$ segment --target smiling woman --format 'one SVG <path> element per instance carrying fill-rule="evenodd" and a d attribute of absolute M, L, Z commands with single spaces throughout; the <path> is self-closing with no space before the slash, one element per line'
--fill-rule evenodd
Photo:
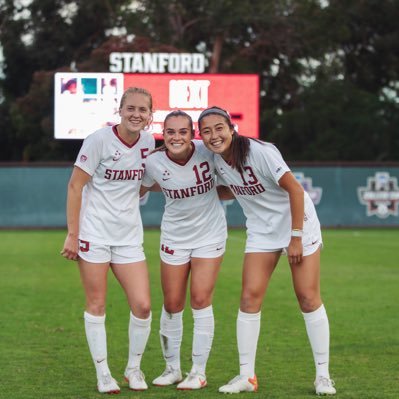
<path fill-rule="evenodd" d="M 141 131 L 149 127 L 152 121 L 153 112 L 152 111 L 153 104 L 152 103 L 152 98 L 146 90 L 144 89 L 134 87 L 126 90 L 122 96 L 119 111 L 121 119 L 121 124 L 116 126 L 117 131 L 122 140 L 126 140 L 129 145 L 133 144 L 137 139 Z"/>
<path fill-rule="evenodd" d="M 334 395 L 336 391 L 329 373 L 329 323 L 320 293 L 320 254 L 322 243 L 320 224 L 312 201 L 290 170 L 276 147 L 271 144 L 241 136 L 237 132 L 227 111 L 218 107 L 210 107 L 202 112 L 198 119 L 200 133 L 207 148 L 215 154 L 215 165 L 223 185 L 230 190 L 241 206 L 246 217 L 247 237 L 244 260 L 241 299 L 237 319 L 237 340 L 240 364 L 240 374 L 218 390 L 224 393 L 253 392 L 259 389 L 255 372 L 255 361 L 258 339 L 260 331 L 261 307 L 270 279 L 282 254 L 286 254 L 290 264 L 294 288 L 303 317 L 314 357 L 316 368 L 316 378 L 314 383 L 316 394 Z"/>
<path fill-rule="evenodd" d="M 133 87 L 126 90 L 121 99 L 119 110 L 121 123 L 112 127 L 108 126 L 93 133 L 86 138 L 79 153 L 68 185 L 67 208 L 67 218 L 68 232 L 61 254 L 69 260 L 77 260 L 86 297 L 86 308 L 84 314 L 86 336 L 96 371 L 98 392 L 103 393 L 119 393 L 120 389 L 116 381 L 112 376 L 107 361 L 107 348 L 105 322 L 107 275 L 110 268 L 125 292 L 130 307 L 129 340 L 129 356 L 124 375 L 129 382 L 129 387 L 134 390 L 144 390 L 148 388 L 140 368 L 141 360 L 150 332 L 151 316 L 149 283 L 147 266 L 143 249 L 143 230 L 139 207 L 139 192 L 147 155 L 154 147 L 154 137 L 143 130 L 152 122 L 152 95 L 144 89 Z"/>
<path fill-rule="evenodd" d="M 164 296 L 164 302 L 161 315 L 160 326 L 161 345 L 166 365 L 165 371 L 153 381 L 153 385 L 164 386 L 178 384 L 176 389 L 187 390 L 201 389 L 207 385 L 205 371 L 214 336 L 214 321 L 212 301 L 216 281 L 225 249 L 227 234 L 226 220 L 216 190 L 213 154 L 206 148 L 201 140 L 193 140 L 194 132 L 192 118 L 184 111 L 173 111 L 166 116 L 163 130 L 164 144 L 148 156 L 141 194 L 147 192 L 155 183 L 159 185 L 165 196 L 166 202 L 161 228 L 160 256 L 161 260 L 161 280 Z M 183 381 L 180 362 L 180 352 L 183 330 L 183 313 L 190 274 L 191 274 L 190 299 L 194 322 L 194 326 L 191 370 Z"/>

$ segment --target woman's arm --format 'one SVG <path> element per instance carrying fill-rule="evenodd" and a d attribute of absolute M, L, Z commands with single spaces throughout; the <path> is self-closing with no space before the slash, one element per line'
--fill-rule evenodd
<path fill-rule="evenodd" d="M 301 234 L 303 230 L 304 212 L 304 189 L 291 172 L 287 172 L 279 179 L 279 186 L 288 192 L 290 204 L 292 224 L 291 228 L 293 233 L 290 234 L 297 234 L 298 236 L 291 236 L 291 240 L 287 251 L 288 259 L 290 264 L 300 263 L 302 259 L 303 247 Z"/>
<path fill-rule="evenodd" d="M 155 185 L 149 187 L 141 185 L 139 195 L 141 199 L 146 193 L 150 191 L 155 192 L 160 192 L 162 191 L 161 188 L 158 183 L 153 184 Z"/>
<path fill-rule="evenodd" d="M 220 200 L 227 200 L 234 199 L 235 197 L 229 187 L 220 185 L 218 186 L 217 187 L 217 192 Z"/>
<path fill-rule="evenodd" d="M 78 243 L 79 233 L 79 223 L 81 204 L 83 187 L 86 185 L 91 178 L 91 176 L 78 167 L 75 166 L 68 184 L 67 205 L 67 225 L 68 231 L 61 254 L 61 255 L 70 260 L 77 260 L 78 256 L 79 242 Z"/>

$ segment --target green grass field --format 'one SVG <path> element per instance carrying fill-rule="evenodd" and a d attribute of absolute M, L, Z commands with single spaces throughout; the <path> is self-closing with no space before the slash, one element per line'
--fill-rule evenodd
<path fill-rule="evenodd" d="M 1 381 L 0 398 L 83 398 L 98 398 L 94 367 L 90 358 L 84 333 L 83 321 L 84 299 L 76 263 L 64 260 L 59 254 L 66 234 L 62 231 L 0 231 L 0 347 Z M 323 232 L 325 247 L 322 254 L 322 295 L 330 319 L 331 337 L 331 374 L 336 383 L 339 398 L 399 398 L 399 321 L 398 312 L 399 265 L 397 257 L 399 246 L 399 230 L 327 230 Z M 302 318 L 293 293 L 288 265 L 284 257 L 274 275 L 263 308 L 256 369 L 260 386 L 257 394 L 239 394 L 244 397 L 271 398 L 312 398 L 314 373 L 313 361 Z M 148 391 L 141 393 L 130 392 L 124 382 L 119 398 L 213 398 L 222 397 L 216 389 L 238 373 L 238 366 L 235 335 L 235 321 L 238 307 L 241 281 L 241 265 L 245 234 L 243 230 L 231 230 L 227 250 L 217 285 L 214 303 L 216 326 L 214 343 L 207 369 L 208 387 L 198 392 L 178 392 L 173 387 L 165 388 L 150 387 Z M 110 273 L 107 312 L 108 356 L 113 375 L 121 382 L 127 356 L 127 328 L 129 311 L 122 291 Z M 148 383 L 164 369 L 158 335 L 162 297 L 159 280 L 158 231 L 148 230 L 145 235 L 145 248 L 151 273 L 153 312 L 152 331 L 142 364 Z M 188 372 L 191 364 L 192 315 L 188 306 L 184 316 L 185 325 L 182 353 L 182 369 Z"/>

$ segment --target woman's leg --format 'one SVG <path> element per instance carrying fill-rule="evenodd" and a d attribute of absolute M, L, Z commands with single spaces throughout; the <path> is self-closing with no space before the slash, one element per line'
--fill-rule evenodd
<path fill-rule="evenodd" d="M 131 311 L 136 318 L 145 319 L 149 319 L 151 312 L 150 287 L 148 270 L 146 260 L 123 264 L 112 264 L 112 271 L 122 287 L 126 295 Z"/>
<path fill-rule="evenodd" d="M 242 290 L 240 303 L 240 307 L 237 318 L 237 341 L 240 365 L 240 374 L 227 384 L 218 389 L 220 392 L 229 393 L 236 393 L 246 391 L 257 391 L 257 382 L 255 372 L 255 364 L 257 345 L 260 330 L 261 308 L 262 302 L 265 294 L 272 274 L 277 264 L 280 257 L 280 252 L 261 252 L 257 253 L 245 253 L 242 277 Z"/>
<path fill-rule="evenodd" d="M 193 257 L 191 260 L 191 282 L 190 289 L 191 305 L 194 322 L 192 352 L 192 367 L 190 372 L 185 379 L 176 388 L 180 390 L 195 390 L 203 388 L 207 385 L 205 373 L 207 363 L 212 345 L 214 334 L 214 318 L 212 304 L 214 290 L 218 274 L 222 260 L 222 256 L 215 258 L 203 258 Z"/>
<path fill-rule="evenodd" d="M 78 262 L 82 284 L 84 288 L 86 299 L 86 310 L 84 314 L 85 330 L 90 352 L 96 369 L 98 384 L 98 390 L 101 392 L 116 393 L 120 391 L 119 387 L 111 376 L 107 360 L 107 348 L 105 322 L 105 305 L 107 285 L 107 274 L 109 267 L 109 263 L 101 263 L 99 264 L 88 262 L 80 258 Z"/>
<path fill-rule="evenodd" d="M 276 266 L 280 256 L 280 252 L 265 252 L 263 253 L 249 253 L 245 254 L 242 282 L 242 291 L 240 304 L 240 308 L 237 320 L 237 338 L 240 360 L 240 375 L 251 377 L 255 376 L 255 361 L 257 345 L 260 328 L 261 306 L 272 274 Z"/>
<path fill-rule="evenodd" d="M 191 371 L 205 375 L 206 366 L 214 337 L 214 319 L 212 303 L 215 286 L 223 257 L 215 258 L 192 258 L 191 263 L 191 286 L 190 290 L 191 296 L 191 304 L 194 322 L 193 338 L 192 357 L 193 365 Z"/>
<path fill-rule="evenodd" d="M 330 338 L 328 317 L 321 298 L 320 291 L 320 247 L 317 251 L 310 255 L 304 256 L 302 262 L 296 265 L 291 265 L 292 276 L 295 292 L 303 315 L 308 336 L 312 349 L 316 370 L 316 390 L 320 393 L 325 393 L 334 394 L 335 390 L 331 384 L 329 372 L 329 344 Z"/>
<path fill-rule="evenodd" d="M 140 261 L 126 264 L 112 264 L 112 269 L 114 274 L 121 285 L 126 295 L 131 311 L 129 325 L 129 352 L 128 363 L 125 372 L 125 378 L 129 380 L 129 385 L 132 390 L 144 390 L 148 388 L 143 376 L 140 370 L 141 360 L 147 343 L 151 328 L 151 316 L 150 291 L 148 271 L 146 261 Z"/>
<path fill-rule="evenodd" d="M 164 304 L 162 308 L 160 323 L 160 336 L 161 346 L 166 366 L 165 371 L 158 377 L 153 380 L 153 384 L 159 386 L 165 386 L 174 384 L 180 382 L 182 379 L 180 363 L 180 350 L 183 332 L 183 312 L 185 304 L 187 284 L 190 271 L 190 264 L 186 263 L 181 265 L 171 265 L 161 260 L 161 281 L 164 297 Z"/>

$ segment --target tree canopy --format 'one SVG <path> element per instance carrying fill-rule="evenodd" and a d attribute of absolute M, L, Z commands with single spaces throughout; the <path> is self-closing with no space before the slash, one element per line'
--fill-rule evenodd
<path fill-rule="evenodd" d="M 81 141 L 58 141 L 53 138 L 53 76 L 56 71 L 108 72 L 108 58 L 111 51 L 144 52 L 160 51 L 189 52 L 203 52 L 209 59 L 209 73 L 254 73 L 260 75 L 260 130 L 262 139 L 276 143 L 288 161 L 398 161 L 399 135 L 396 130 L 399 122 L 399 68 L 399 30 L 396 22 L 399 18 L 399 2 L 392 0 L 290 0 L 245 2 L 237 0 L 142 0 L 130 1 L 86 0 L 82 2 L 67 0 L 33 0 L 29 2 L 4 0 L 0 7 L 0 39 L 3 55 L 0 83 L 0 161 L 19 161 L 74 160 Z"/>

